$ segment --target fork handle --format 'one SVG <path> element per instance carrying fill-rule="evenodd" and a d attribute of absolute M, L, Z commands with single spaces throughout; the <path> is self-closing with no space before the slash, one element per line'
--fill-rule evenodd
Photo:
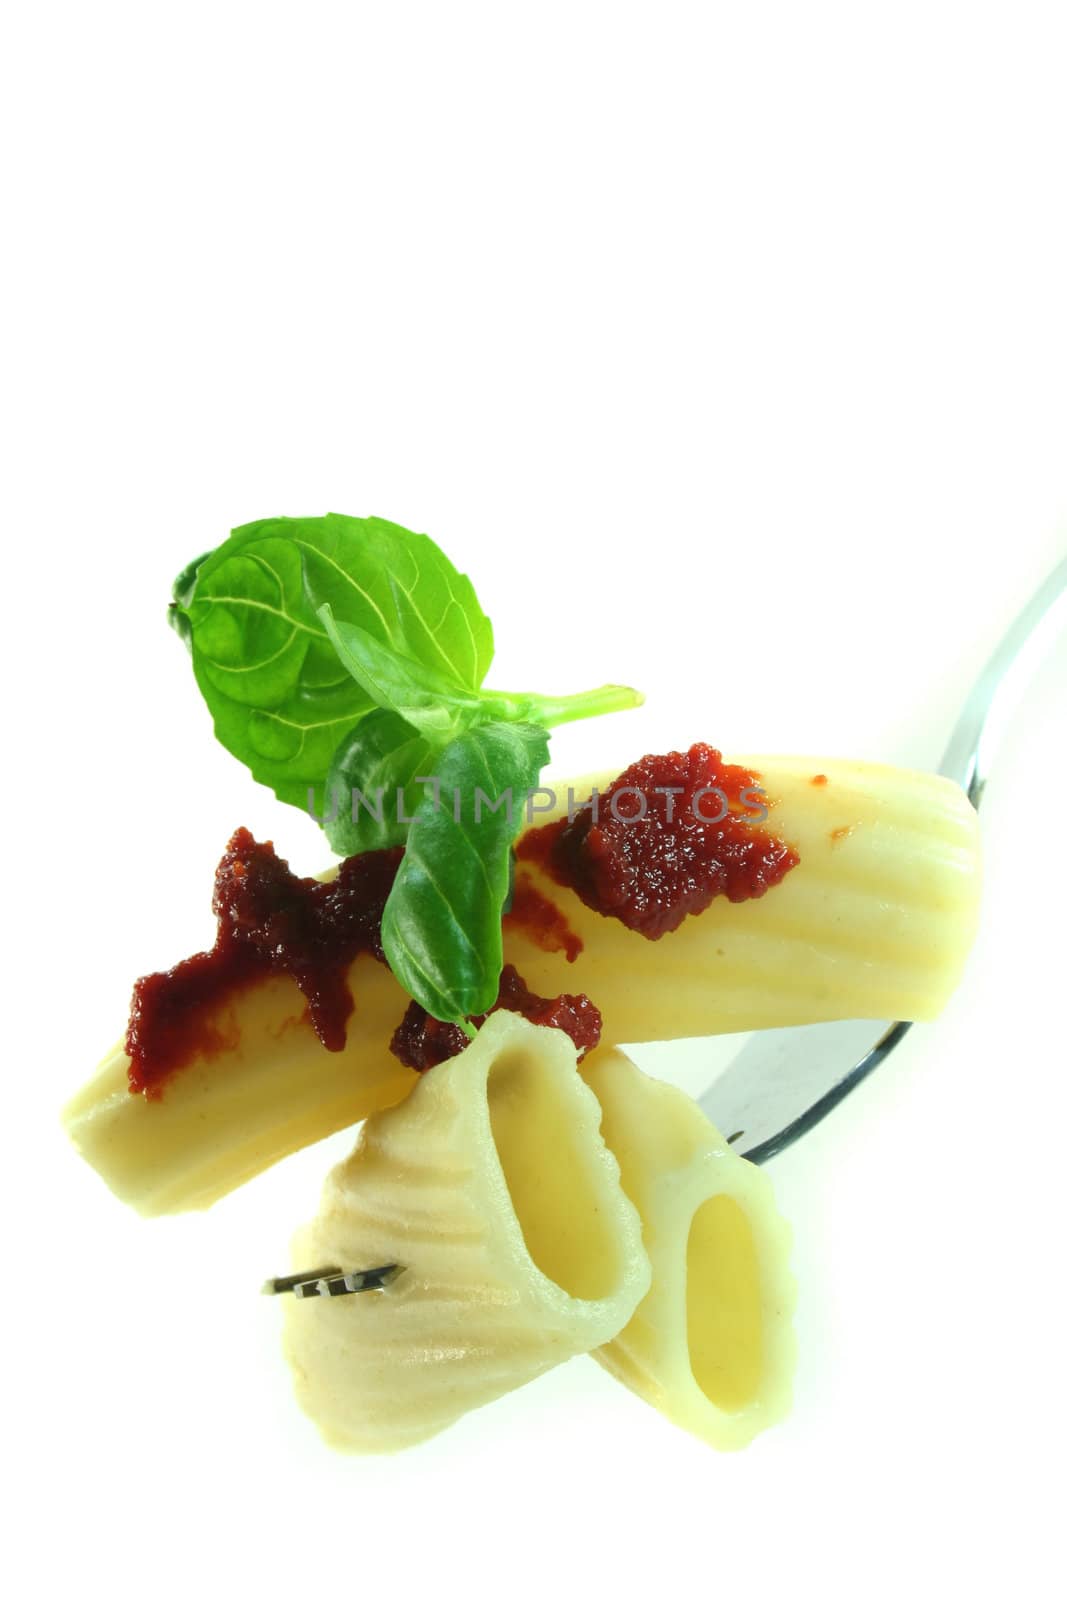
<path fill-rule="evenodd" d="M 1067 558 L 1053 569 L 1002 637 L 972 689 L 949 740 L 939 771 L 962 786 L 974 806 L 978 809 L 996 753 L 1022 691 L 1052 647 L 1067 619 Z"/>

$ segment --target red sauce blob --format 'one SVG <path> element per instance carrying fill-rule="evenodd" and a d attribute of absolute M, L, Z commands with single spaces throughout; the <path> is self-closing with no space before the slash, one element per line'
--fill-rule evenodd
<path fill-rule="evenodd" d="M 571 1038 L 581 1058 L 599 1042 L 602 1023 L 601 1013 L 586 995 L 564 994 L 548 1000 L 532 993 L 513 965 L 504 965 L 497 999 L 490 1011 L 505 1009 L 520 1014 L 536 1025 L 559 1028 Z M 390 1048 L 401 1062 L 419 1072 L 425 1071 L 460 1053 L 470 1042 L 461 1027 L 433 1019 L 420 1005 L 412 1001 L 390 1043 Z M 486 1014 L 469 1019 L 476 1027 L 485 1021 Z"/>
<path fill-rule="evenodd" d="M 810 779 L 810 783 L 814 786 L 824 786 L 828 784 L 828 777 L 824 774 L 817 774 Z"/>
<path fill-rule="evenodd" d="M 168 971 L 141 978 L 135 984 L 126 1041 L 130 1089 L 156 1098 L 168 1077 L 197 1054 L 210 1054 L 231 1043 L 220 1031 L 217 1007 L 241 988 L 271 973 L 292 975 L 307 1000 L 310 1019 L 323 1045 L 332 1052 L 342 1050 L 353 1005 L 346 970 L 362 951 L 384 961 L 380 936 L 382 912 L 403 853 L 400 848 L 354 856 L 342 862 L 332 883 L 294 875 L 269 842 L 258 844 L 246 828 L 235 831 L 216 870 L 212 908 L 219 924 L 213 950 L 187 958 Z"/>
<path fill-rule="evenodd" d="M 537 862 L 558 882 L 573 889 L 588 907 L 653 940 L 676 929 L 686 916 L 698 914 L 720 895 L 735 903 L 762 896 L 796 865 L 800 857 L 790 846 L 758 825 L 756 819 L 768 803 L 758 788 L 758 775 L 723 761 L 719 752 L 706 744 L 694 744 L 688 752 L 645 757 L 627 768 L 608 790 L 587 802 L 575 815 L 528 831 L 518 844 L 518 857 Z"/>
<path fill-rule="evenodd" d="M 542 949 L 550 953 L 564 952 L 568 962 L 573 962 L 583 949 L 582 941 L 570 928 L 566 918 L 558 906 L 538 889 L 527 876 L 518 875 L 515 882 L 511 906 L 504 919 L 505 926 L 509 923 L 520 929 Z"/>

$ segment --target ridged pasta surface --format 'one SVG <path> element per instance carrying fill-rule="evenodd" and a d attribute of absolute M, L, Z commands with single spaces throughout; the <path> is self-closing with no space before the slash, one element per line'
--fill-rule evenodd
<path fill-rule="evenodd" d="M 584 947 L 574 963 L 545 948 L 522 927 L 505 923 L 505 955 L 537 993 L 586 992 L 603 1012 L 605 1042 L 632 1043 L 846 1018 L 927 1019 L 937 1014 L 958 981 L 975 930 L 979 889 L 977 817 L 960 789 L 943 778 L 873 764 L 794 757 L 748 759 L 772 804 L 767 825 L 798 849 L 801 863 L 763 897 L 737 906 L 721 899 L 655 943 L 598 914 L 528 864 L 519 868 L 559 910 Z M 217 1018 L 222 1048 L 178 1071 L 156 1103 L 128 1093 L 126 1052 L 118 1044 L 65 1111 L 65 1124 L 80 1151 L 120 1197 L 149 1215 L 206 1206 L 280 1157 L 399 1101 L 414 1088 L 415 1077 L 389 1054 L 388 1043 L 408 1001 L 387 967 L 360 956 L 349 975 L 355 1003 L 343 1052 L 324 1051 L 307 1020 L 303 998 L 290 979 L 269 979 L 238 994 Z M 580 797 L 613 781 L 610 772 L 556 786 L 564 808 L 569 787 Z"/>
<path fill-rule="evenodd" d="M 568 1357 L 597 1347 L 622 1329 L 649 1286 L 649 1269 L 636 1210 L 620 1186 L 617 1162 L 600 1137 L 600 1105 L 577 1073 L 574 1048 L 565 1036 L 503 1013 L 492 1016 L 464 1054 L 424 1075 L 404 1104 L 369 1119 L 354 1153 L 327 1180 L 320 1214 L 294 1244 L 297 1271 L 332 1263 L 348 1269 L 396 1261 L 405 1269 L 389 1288 L 369 1294 L 295 1301 L 286 1306 L 286 1344 L 301 1402 L 332 1443 L 363 1452 L 395 1450 L 436 1433 L 468 1411 L 530 1380 Z"/>

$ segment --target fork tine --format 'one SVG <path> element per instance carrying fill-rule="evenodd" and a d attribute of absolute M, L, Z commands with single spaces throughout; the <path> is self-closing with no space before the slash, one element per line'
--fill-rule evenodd
<path fill-rule="evenodd" d="M 262 1293 L 270 1295 L 296 1291 L 298 1286 L 340 1273 L 342 1268 L 330 1265 L 311 1270 L 283 1276 L 269 1278 L 262 1286 Z"/>
<path fill-rule="evenodd" d="M 268 1279 L 263 1286 L 263 1294 L 274 1294 L 292 1292 L 296 1298 L 332 1297 L 385 1288 L 405 1269 L 397 1262 L 363 1270 L 346 1272 L 340 1267 L 332 1265 L 285 1276 Z"/>

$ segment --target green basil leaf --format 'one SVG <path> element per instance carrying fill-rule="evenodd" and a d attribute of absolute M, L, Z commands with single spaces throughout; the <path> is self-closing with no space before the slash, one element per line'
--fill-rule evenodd
<path fill-rule="evenodd" d="M 427 789 L 414 779 L 431 776 L 436 749 L 396 713 L 377 709 L 361 720 L 336 750 L 326 781 L 326 794 L 322 797 L 324 829 L 331 848 L 343 857 L 405 843 L 408 825 Z"/>
<path fill-rule="evenodd" d="M 168 610 L 168 621 L 191 650 L 192 646 L 192 629 L 186 609 L 191 599 L 199 570 L 208 558 L 209 552 L 193 560 L 177 577 L 172 587 L 172 597 Z"/>
<path fill-rule="evenodd" d="M 439 804 L 432 789 L 427 790 L 408 832 L 407 849 L 385 908 L 382 926 L 383 949 L 394 973 L 412 997 L 438 1020 L 457 1022 L 488 1010 L 497 998 L 503 960 L 501 915 L 510 890 L 511 846 L 523 823 L 527 791 L 535 787 L 548 755 L 548 736 L 543 728 L 522 724 L 487 723 L 469 729 L 444 748 L 432 771 L 439 784 Z"/>
<path fill-rule="evenodd" d="M 334 619 L 330 606 L 325 604 L 318 613 L 339 659 L 367 695 L 382 709 L 394 712 L 429 739 L 444 743 L 478 718 L 492 721 L 493 715 L 481 696 L 465 689 L 454 679 L 381 644 L 363 628 Z"/>
<path fill-rule="evenodd" d="M 376 703 L 343 666 L 317 613 L 326 604 L 340 621 L 352 623 L 391 648 L 474 691 L 481 683 L 492 657 L 492 631 L 470 584 L 429 539 L 382 520 L 331 515 L 320 518 L 276 518 L 239 527 L 219 548 L 181 575 L 172 618 L 181 633 L 188 631 L 196 679 L 212 714 L 217 738 L 283 800 L 305 807 L 308 787 L 321 783 L 339 744 Z"/>

